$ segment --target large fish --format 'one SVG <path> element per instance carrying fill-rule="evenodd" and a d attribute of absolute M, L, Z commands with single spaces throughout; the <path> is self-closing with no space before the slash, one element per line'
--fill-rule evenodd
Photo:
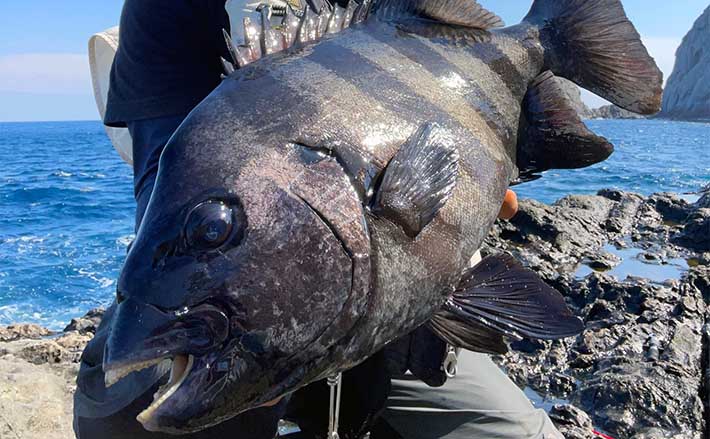
<path fill-rule="evenodd" d="M 108 386 L 133 371 L 173 358 L 172 377 L 138 419 L 149 429 L 176 433 L 200 430 L 293 391 L 309 383 L 353 367 L 390 342 L 426 323 L 451 344 L 483 352 L 505 352 L 504 337 L 561 338 L 581 332 L 581 322 L 568 311 L 561 296 L 508 256 L 490 256 L 472 270 L 467 265 L 494 223 L 509 183 L 532 178 L 546 169 L 580 167 L 601 161 L 613 151 L 610 143 L 587 130 L 570 105 L 553 75 L 563 76 L 628 110 L 648 114 L 659 110 L 662 76 L 617 0 L 536 0 L 526 18 L 518 25 L 501 29 L 501 20 L 472 0 L 351 0 L 345 8 L 312 1 L 303 13 L 287 10 L 281 27 L 270 27 L 268 7 L 259 26 L 246 22 L 246 43 L 232 48 L 234 63 L 225 62 L 229 77 L 189 115 L 165 148 L 149 207 L 118 281 L 116 313 L 103 364 Z"/>

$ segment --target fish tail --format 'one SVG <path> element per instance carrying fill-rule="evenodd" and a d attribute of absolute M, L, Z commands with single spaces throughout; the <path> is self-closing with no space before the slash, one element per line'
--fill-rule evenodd
<path fill-rule="evenodd" d="M 653 114 L 660 111 L 661 103 L 663 75 L 643 44 L 637 31 L 628 18 L 620 0 L 535 0 L 525 21 L 538 27 L 545 52 L 545 68 L 565 78 L 625 109 L 642 114 Z"/>

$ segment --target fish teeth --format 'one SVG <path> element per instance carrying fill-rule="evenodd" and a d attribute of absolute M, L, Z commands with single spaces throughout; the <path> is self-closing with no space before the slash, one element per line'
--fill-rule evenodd
<path fill-rule="evenodd" d="M 139 371 L 161 363 L 167 360 L 164 358 L 157 358 L 159 359 L 148 360 L 131 364 L 117 368 L 105 371 L 104 383 L 107 388 L 112 386 L 120 380 L 131 373 Z"/>

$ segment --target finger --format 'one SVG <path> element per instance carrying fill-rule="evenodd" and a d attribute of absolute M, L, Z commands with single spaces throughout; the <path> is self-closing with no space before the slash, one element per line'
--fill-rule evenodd
<path fill-rule="evenodd" d="M 518 210 L 518 203 L 517 196 L 513 190 L 507 190 L 499 215 L 500 219 L 508 220 L 514 217 Z"/>

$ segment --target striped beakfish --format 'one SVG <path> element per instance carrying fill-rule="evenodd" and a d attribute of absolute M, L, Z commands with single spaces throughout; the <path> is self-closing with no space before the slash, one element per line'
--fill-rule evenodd
<path fill-rule="evenodd" d="M 474 268 L 468 266 L 495 221 L 509 184 L 534 179 L 547 169 L 583 167 L 603 160 L 614 150 L 609 141 L 590 132 L 577 116 L 555 76 L 564 77 L 627 110 L 647 114 L 659 111 L 662 77 L 618 0 L 536 0 L 522 23 L 504 28 L 501 19 L 472 0 L 351 0 L 344 6 L 314 0 L 303 10 L 281 9 L 282 23 L 272 25 L 274 10 L 260 7 L 261 23 L 245 20 L 245 43 L 237 45 L 228 37 L 233 61 L 224 61 L 227 77 L 184 121 L 162 153 L 155 190 L 117 283 L 117 308 L 103 363 L 107 386 L 132 372 L 173 358 L 172 377 L 138 418 L 148 430 L 176 433 L 200 430 L 357 365 L 389 343 L 426 323 L 449 344 L 489 354 L 506 352 L 505 338 L 559 339 L 580 333 L 583 324 L 569 312 L 561 295 L 507 255 L 490 255 Z"/>

